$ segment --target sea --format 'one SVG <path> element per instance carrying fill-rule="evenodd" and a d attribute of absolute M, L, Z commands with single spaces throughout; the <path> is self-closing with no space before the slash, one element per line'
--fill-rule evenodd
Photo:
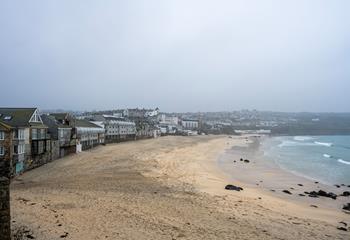
<path fill-rule="evenodd" d="M 263 141 L 260 146 L 264 153 L 264 156 L 271 161 L 274 161 L 279 167 L 296 175 L 302 176 L 312 180 L 321 182 L 328 185 L 341 184 L 350 185 L 350 136 L 282 136 L 280 137 L 270 137 Z"/>

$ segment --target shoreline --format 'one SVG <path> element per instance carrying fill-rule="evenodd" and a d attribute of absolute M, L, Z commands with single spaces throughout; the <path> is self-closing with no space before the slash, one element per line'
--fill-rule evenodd
<path fill-rule="evenodd" d="M 306 177 L 294 173 L 282 168 L 272 159 L 267 159 L 260 148 L 260 144 L 266 137 L 242 136 L 246 142 L 245 146 L 234 146 L 226 151 L 217 159 L 216 164 L 222 173 L 229 178 L 226 180 L 236 183 L 243 188 L 247 188 L 251 191 L 256 191 L 255 195 L 263 195 L 298 205 L 309 212 L 310 208 L 314 208 L 311 215 L 307 214 L 301 214 L 301 216 L 311 216 L 315 213 L 315 219 L 321 218 L 331 223 L 335 223 L 348 217 L 342 210 L 342 206 L 349 201 L 349 197 L 339 197 L 335 200 L 328 198 L 321 197 L 317 198 L 310 198 L 305 192 L 324 190 L 328 192 L 333 192 L 339 195 L 344 191 L 349 191 L 350 187 L 344 186 L 338 188 L 332 185 L 328 185 Z M 239 158 L 249 159 L 249 163 L 242 162 Z M 287 190 L 292 194 L 287 194 L 282 191 Z M 322 213 L 321 216 L 316 213 L 317 212 Z M 327 217 L 334 216 L 331 218 Z"/>

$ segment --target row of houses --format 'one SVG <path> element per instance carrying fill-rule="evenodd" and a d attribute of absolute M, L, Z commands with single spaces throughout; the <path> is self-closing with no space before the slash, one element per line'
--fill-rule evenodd
<path fill-rule="evenodd" d="M 200 121 L 195 119 L 181 118 L 180 118 L 176 116 L 168 116 L 164 114 L 161 114 L 158 119 L 159 119 L 159 126 L 162 134 L 181 134 L 192 135 L 192 133 L 197 133 L 200 129 Z"/>
<path fill-rule="evenodd" d="M 37 108 L 0 108 L 0 164 L 6 162 L 10 162 L 10 175 L 14 176 L 28 170 L 73 153 L 77 153 L 92 148 L 101 144 L 113 143 L 131 140 L 159 137 L 162 134 L 177 134 L 182 131 L 183 134 L 186 130 L 196 131 L 199 127 L 199 121 L 188 119 L 180 119 L 177 117 L 167 117 L 163 115 L 159 118 L 158 112 L 158 108 L 154 110 L 136 109 L 132 109 L 124 110 L 110 114 L 89 114 L 85 116 L 75 117 L 67 113 L 60 113 L 40 114 Z"/>
<path fill-rule="evenodd" d="M 77 119 L 67 113 L 51 114 L 40 114 L 37 108 L 0 108 L 0 164 L 9 163 L 10 167 L 10 176 L 15 176 L 23 172 L 72 153 L 77 153 L 105 143 L 117 142 L 136 139 L 136 128 L 135 123 L 118 119 L 110 116 L 102 116 L 102 119 Z"/>

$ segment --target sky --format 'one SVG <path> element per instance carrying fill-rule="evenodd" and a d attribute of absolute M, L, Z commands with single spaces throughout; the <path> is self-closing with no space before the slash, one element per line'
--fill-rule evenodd
<path fill-rule="evenodd" d="M 296 0 L 285 1 L 257 0 L 210 0 L 162 0 L 94 1 L 46 0 L 36 1 L 0 0 L 0 106 L 19 107 L 35 106 L 44 109 L 94 110 L 141 107 L 151 108 L 158 107 L 163 111 L 173 112 L 200 111 L 225 111 L 247 109 L 281 111 L 350 112 L 350 1 Z"/>

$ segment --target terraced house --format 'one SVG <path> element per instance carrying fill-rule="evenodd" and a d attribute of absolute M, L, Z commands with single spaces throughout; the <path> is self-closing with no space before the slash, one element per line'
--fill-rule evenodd
<path fill-rule="evenodd" d="M 51 137 L 52 147 L 51 152 L 52 150 L 52 158 L 55 159 L 66 156 L 67 155 L 76 152 L 76 139 L 75 120 L 70 114 L 66 113 L 52 113 L 54 114 L 42 115 L 41 117 L 44 123 L 44 124 L 48 126 L 48 131 Z"/>
<path fill-rule="evenodd" d="M 86 120 L 81 120 L 76 119 L 75 123 L 75 127 L 77 136 L 77 140 L 76 151 L 79 152 L 92 148 L 105 143 L 105 131 L 103 127 L 97 125 Z"/>
<path fill-rule="evenodd" d="M 47 133 L 47 126 L 44 125 L 42 121 L 37 108 L 0 108 L 0 125 L 1 123 L 0 132 L 0 143 L 0 153 L 2 161 L 9 161 L 11 176 L 17 175 L 28 169 L 36 167 L 46 163 L 51 160 L 51 143 L 49 135 Z"/>

